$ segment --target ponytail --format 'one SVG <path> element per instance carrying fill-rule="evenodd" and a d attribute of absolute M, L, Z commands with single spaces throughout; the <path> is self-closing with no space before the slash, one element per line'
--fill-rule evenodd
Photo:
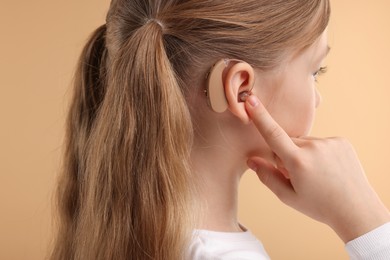
<path fill-rule="evenodd" d="M 74 80 L 74 85 L 73 96 L 68 115 L 66 125 L 66 132 L 64 152 L 63 167 L 57 186 L 56 207 L 59 213 L 57 234 L 53 249 L 49 259 L 74 259 L 74 253 L 75 249 L 74 240 L 76 229 L 76 224 L 79 217 L 80 202 L 79 193 L 79 184 L 80 176 L 84 174 L 85 168 L 83 161 L 85 148 L 96 113 L 103 99 L 105 92 L 105 82 L 107 51 L 105 47 L 105 40 L 106 26 L 102 25 L 93 33 L 85 46 L 79 59 L 78 65 Z"/>
<path fill-rule="evenodd" d="M 126 98 L 123 109 L 128 111 L 131 125 L 118 128 L 131 129 L 125 134 L 131 141 L 124 146 L 130 149 L 130 155 L 125 161 L 129 167 L 123 170 L 131 175 L 128 181 L 133 185 L 132 189 L 133 207 L 125 216 L 131 216 L 130 238 L 132 251 L 130 255 L 135 259 L 180 259 L 184 257 L 188 233 L 192 230 L 189 214 L 194 213 L 190 208 L 192 204 L 192 186 L 190 168 L 188 164 L 192 142 L 192 128 L 189 111 L 181 89 L 177 81 L 177 77 L 168 59 L 163 42 L 163 27 L 157 20 L 151 20 L 141 27 L 126 44 L 120 57 L 126 57 L 125 60 L 132 61 L 129 65 L 119 61 L 113 66 L 112 79 L 117 79 L 123 73 L 129 73 L 124 95 Z"/>
<path fill-rule="evenodd" d="M 75 92 L 68 122 L 68 138 L 65 159 L 66 167 L 61 185 L 66 185 L 61 189 L 59 201 L 62 205 L 61 212 L 63 225 L 53 259 L 184 259 L 191 228 L 189 215 L 194 212 L 188 208 L 192 205 L 189 159 L 192 140 L 192 128 L 189 111 L 164 48 L 162 26 L 152 20 L 136 30 L 110 58 L 110 68 L 105 66 L 107 54 L 104 45 L 105 26 L 101 27 L 97 30 L 84 50 L 76 77 Z"/>

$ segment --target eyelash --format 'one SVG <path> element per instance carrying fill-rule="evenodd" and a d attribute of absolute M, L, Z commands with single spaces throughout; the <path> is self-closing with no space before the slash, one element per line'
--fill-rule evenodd
<path fill-rule="evenodd" d="M 320 67 L 320 69 L 313 74 L 314 80 L 317 82 L 318 77 L 326 73 L 328 69 L 327 67 Z"/>

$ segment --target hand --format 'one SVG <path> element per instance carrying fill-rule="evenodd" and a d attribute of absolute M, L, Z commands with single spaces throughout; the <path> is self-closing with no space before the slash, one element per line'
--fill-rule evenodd
<path fill-rule="evenodd" d="M 248 160 L 248 166 L 257 173 L 260 180 L 284 203 L 309 216 L 330 226 L 345 243 L 368 232 L 381 225 L 390 221 L 390 214 L 368 182 L 363 169 L 351 144 L 343 138 L 328 138 L 324 139 L 312 138 L 290 138 L 287 134 L 273 119 L 256 96 L 252 95 L 246 100 L 246 111 L 275 155 L 276 161 L 275 165 L 259 157 L 253 157 Z"/>

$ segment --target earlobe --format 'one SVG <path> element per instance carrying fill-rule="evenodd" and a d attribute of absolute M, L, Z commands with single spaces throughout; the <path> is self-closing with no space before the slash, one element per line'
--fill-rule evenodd
<path fill-rule="evenodd" d="M 224 86 L 225 94 L 228 105 L 228 109 L 244 123 L 246 124 L 250 122 L 250 119 L 246 111 L 244 102 L 242 102 L 241 97 L 247 93 L 251 92 L 254 85 L 255 78 L 254 70 L 252 66 L 245 62 L 240 61 L 225 70 L 227 70 L 224 79 Z"/>

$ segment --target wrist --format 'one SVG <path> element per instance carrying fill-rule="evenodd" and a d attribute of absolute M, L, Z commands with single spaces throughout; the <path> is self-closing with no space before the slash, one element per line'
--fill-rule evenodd
<path fill-rule="evenodd" d="M 388 210 L 379 199 L 374 203 L 364 205 L 364 208 L 359 209 L 355 209 L 354 211 L 345 212 L 343 216 L 340 217 L 335 221 L 330 226 L 345 243 L 355 239 L 365 234 L 386 223 L 390 222 L 390 214 Z"/>

